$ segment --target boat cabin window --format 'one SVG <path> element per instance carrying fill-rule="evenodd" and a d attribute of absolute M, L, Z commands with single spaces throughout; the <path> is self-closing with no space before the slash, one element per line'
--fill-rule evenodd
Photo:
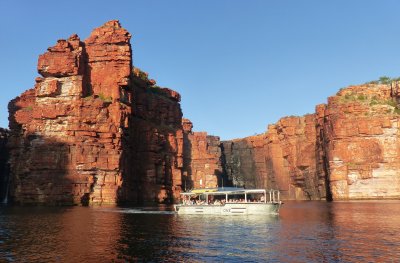
<path fill-rule="evenodd" d="M 226 199 L 226 195 L 223 193 L 219 194 L 216 194 L 208 195 L 208 204 L 215 204 L 220 205 L 225 203 Z"/>
<path fill-rule="evenodd" d="M 250 202 L 263 202 L 265 201 L 265 197 L 264 193 L 248 193 L 247 196 L 247 201 Z"/>
<path fill-rule="evenodd" d="M 228 202 L 233 203 L 240 203 L 245 202 L 245 195 L 243 194 L 228 194 Z"/>
<path fill-rule="evenodd" d="M 268 192 L 262 189 L 252 189 L 248 190 L 242 189 L 238 189 L 240 190 L 217 191 L 195 192 L 183 193 L 182 203 L 185 205 L 224 205 L 227 203 L 262 203 L 271 202 L 271 200 L 275 200 L 275 192 L 270 191 Z M 277 195 L 279 201 L 279 191 Z"/>

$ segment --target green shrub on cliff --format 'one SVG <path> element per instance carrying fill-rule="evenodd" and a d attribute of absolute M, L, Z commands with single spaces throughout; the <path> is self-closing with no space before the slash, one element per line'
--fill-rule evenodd
<path fill-rule="evenodd" d="M 357 98 L 358 100 L 363 101 L 367 99 L 368 97 L 363 94 L 360 94 Z"/>
<path fill-rule="evenodd" d="M 393 107 L 397 107 L 397 102 L 393 100 L 390 99 L 386 101 L 385 104 L 386 104 Z"/>
<path fill-rule="evenodd" d="M 106 96 L 102 93 L 101 93 L 97 95 L 99 96 L 98 97 L 104 102 L 112 102 L 112 97 L 110 96 Z"/>
<path fill-rule="evenodd" d="M 346 93 L 343 97 L 342 96 L 340 101 L 343 103 L 346 103 L 353 102 L 357 100 L 358 100 L 358 96 L 352 92 L 350 93 Z"/>
<path fill-rule="evenodd" d="M 379 84 L 379 81 L 375 80 L 371 81 L 364 83 L 366 84 L 369 85 L 367 84 L 375 85 Z"/>
<path fill-rule="evenodd" d="M 33 109 L 33 107 L 32 106 L 28 106 L 21 109 L 24 111 L 32 111 Z"/>
<path fill-rule="evenodd" d="M 132 72 L 135 77 L 136 75 L 136 77 L 141 79 L 142 80 L 146 81 L 150 80 L 148 78 L 148 73 L 145 72 L 140 69 L 141 68 L 134 67 Z"/>
<path fill-rule="evenodd" d="M 378 79 L 380 80 L 373 80 L 365 83 L 363 83 L 368 85 L 369 84 L 373 85 L 382 84 L 388 85 L 391 84 L 395 82 L 399 82 L 400 81 L 400 77 L 395 78 L 391 78 L 387 76 L 382 76 Z"/>
<path fill-rule="evenodd" d="M 372 99 L 370 103 L 370 106 L 378 105 L 379 103 L 379 101 L 375 99 Z"/>
<path fill-rule="evenodd" d="M 140 71 L 139 74 L 139 78 L 145 81 L 149 80 L 148 79 L 148 74 L 142 71 Z"/>
<path fill-rule="evenodd" d="M 163 96 L 165 95 L 161 88 L 162 87 L 156 86 L 158 85 L 154 85 L 147 88 L 147 93 L 155 94 Z"/>
<path fill-rule="evenodd" d="M 381 76 L 379 79 L 379 83 L 384 84 L 390 84 L 392 81 L 393 80 L 389 77 L 385 76 Z"/>

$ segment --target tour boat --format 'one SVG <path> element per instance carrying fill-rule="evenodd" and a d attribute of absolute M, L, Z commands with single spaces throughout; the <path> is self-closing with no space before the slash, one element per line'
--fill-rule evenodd
<path fill-rule="evenodd" d="M 248 215 L 253 214 L 278 214 L 282 203 L 280 200 L 280 194 L 279 190 L 250 189 L 227 187 L 223 187 L 219 188 L 212 188 L 194 189 L 188 192 L 181 193 L 183 203 L 174 205 L 175 211 L 179 214 L 201 214 L 224 215 L 231 215 L 244 214 Z"/>

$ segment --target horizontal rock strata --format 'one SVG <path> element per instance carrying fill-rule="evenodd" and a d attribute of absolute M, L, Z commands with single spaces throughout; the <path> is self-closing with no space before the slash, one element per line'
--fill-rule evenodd
<path fill-rule="evenodd" d="M 398 99 L 391 85 L 370 85 L 354 86 L 339 91 L 337 95 L 329 98 L 327 105 L 317 105 L 317 113 L 318 144 L 322 146 L 322 156 L 326 164 L 327 176 L 333 200 L 363 199 L 400 198 L 400 163 L 399 116 Z"/>
<path fill-rule="evenodd" d="M 228 176 L 237 185 L 248 187 L 277 188 L 281 190 L 284 199 L 307 200 L 330 199 L 337 200 L 400 198 L 399 116 L 400 113 L 397 94 L 393 85 L 369 84 L 358 86 L 352 86 L 338 92 L 336 96 L 329 97 L 327 104 L 321 104 L 316 107 L 316 113 L 298 117 L 289 117 L 283 118 L 276 124 L 269 126 L 265 134 L 229 141 L 222 142 L 226 162 L 225 166 Z"/>
<path fill-rule="evenodd" d="M 221 151 L 221 143 L 219 137 L 209 135 L 205 132 L 193 132 L 192 130 L 193 124 L 188 120 L 183 118 L 184 138 L 184 171 L 182 184 L 184 189 L 199 188 L 211 188 L 224 186 L 224 177 L 222 164 L 221 160 L 222 156 Z M 225 183 L 227 184 L 230 182 L 227 182 L 225 177 Z"/>
<path fill-rule="evenodd" d="M 228 176 L 233 180 L 234 185 L 242 186 L 250 188 L 269 188 L 280 189 L 282 194 L 283 199 L 307 200 L 312 199 L 322 199 L 325 195 L 325 185 L 324 178 L 317 176 L 316 149 L 316 140 L 315 119 L 314 115 L 308 115 L 303 117 L 289 117 L 281 119 L 277 124 L 269 126 L 267 132 L 263 134 L 230 141 L 224 141 L 223 146 L 225 157 Z"/>
<path fill-rule="evenodd" d="M 119 21 L 110 21 L 93 31 L 87 40 L 81 41 L 77 35 L 72 35 L 68 40 L 59 40 L 55 46 L 39 57 L 38 70 L 42 77 L 37 78 L 35 87 L 9 103 L 11 136 L 9 144 L 11 153 L 11 177 L 10 198 L 16 203 L 68 204 L 97 204 L 127 202 L 157 202 L 170 201 L 179 194 L 183 161 L 183 132 L 181 122 L 180 95 L 172 90 L 155 86 L 155 82 L 147 78 L 147 74 L 132 67 L 130 39 L 130 34 L 120 26 Z"/>

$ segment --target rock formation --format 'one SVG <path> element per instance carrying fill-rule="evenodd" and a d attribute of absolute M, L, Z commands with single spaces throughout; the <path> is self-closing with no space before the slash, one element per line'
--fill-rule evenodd
<path fill-rule="evenodd" d="M 400 111 L 398 107 L 398 98 L 393 85 L 383 85 L 371 84 L 349 87 L 338 92 L 336 96 L 330 97 L 327 105 L 317 105 L 317 139 L 322 159 L 326 167 L 328 181 L 333 200 L 363 199 L 400 198 L 400 152 L 399 129 Z"/>
<path fill-rule="evenodd" d="M 327 199 L 339 200 L 362 199 L 400 198 L 400 159 L 399 122 L 400 112 L 395 84 L 389 85 L 369 84 L 358 86 L 352 86 L 338 92 L 336 96 L 330 97 L 327 105 L 323 104 L 316 107 L 316 113 L 298 117 L 289 117 L 283 118 L 276 124 L 269 126 L 265 134 L 229 141 L 223 142 L 226 172 L 236 185 L 249 187 L 276 188 L 281 190 L 283 199 L 310 200 Z"/>
<path fill-rule="evenodd" d="M 167 88 L 161 88 L 142 71 L 132 65 L 131 35 L 115 19 L 94 30 L 84 42 L 75 34 L 65 40 L 60 40 L 38 59 L 38 71 L 41 75 L 34 86 L 9 103 L 10 133 L 0 130 L 0 168 L 4 166 L 8 153 L 3 154 L 8 139 L 10 177 L 6 169 L 0 169 L 0 194 L 9 185 L 9 197 L 14 203 L 57 204 L 101 204 L 161 202 L 174 202 L 182 190 L 197 187 L 237 186 L 281 189 L 283 199 L 310 200 L 330 199 L 337 200 L 391 198 L 400 198 L 399 92 L 397 83 L 352 86 L 340 91 L 325 104 L 317 106 L 316 113 L 298 117 L 286 117 L 269 126 L 264 134 L 223 142 L 216 136 L 211 136 L 204 132 L 192 132 L 192 122 L 182 118 L 179 93 Z"/>
<path fill-rule="evenodd" d="M 226 170 L 235 185 L 253 188 L 268 188 L 281 189 L 282 199 L 294 199 L 299 200 L 320 199 L 325 196 L 325 186 L 324 177 L 317 177 L 316 148 L 316 140 L 315 119 L 314 115 L 310 114 L 303 117 L 288 117 L 280 119 L 277 124 L 268 126 L 267 133 L 236 140 L 223 142 L 223 146 L 226 163 Z"/>
<path fill-rule="evenodd" d="M 193 132 L 192 130 L 193 124 L 187 119 L 183 119 L 184 139 L 184 171 L 182 184 L 184 189 L 199 188 L 211 188 L 220 186 L 220 187 L 224 185 L 224 180 L 228 184 L 227 180 L 224 177 L 221 159 L 222 158 L 221 151 L 221 147 L 220 137 L 208 135 L 206 132 Z"/>
<path fill-rule="evenodd" d="M 181 190 L 181 179 L 183 164 L 183 145 L 182 114 L 179 102 L 181 96 L 176 92 L 166 88 L 160 88 L 153 85 L 155 81 L 146 79 L 143 72 L 135 70 L 131 80 L 132 82 L 130 86 L 133 88 L 131 107 L 132 113 L 128 115 L 127 123 L 122 126 L 123 140 L 122 144 L 121 167 L 124 178 L 121 190 L 120 200 L 138 203 L 147 202 L 170 202 L 174 199 L 178 198 Z"/>
<path fill-rule="evenodd" d="M 159 201 L 167 201 L 179 194 L 183 161 L 183 133 L 181 123 L 180 95 L 174 91 L 154 86 L 155 82 L 148 79 L 146 74 L 136 68 L 132 70 L 130 35 L 117 21 L 110 21 L 94 31 L 83 43 L 76 34 L 65 40 L 59 40 L 55 46 L 39 57 L 38 70 L 42 77 L 37 78 L 35 87 L 9 103 L 10 120 L 10 159 L 11 167 L 10 198 L 16 203 L 74 204 Z"/>

